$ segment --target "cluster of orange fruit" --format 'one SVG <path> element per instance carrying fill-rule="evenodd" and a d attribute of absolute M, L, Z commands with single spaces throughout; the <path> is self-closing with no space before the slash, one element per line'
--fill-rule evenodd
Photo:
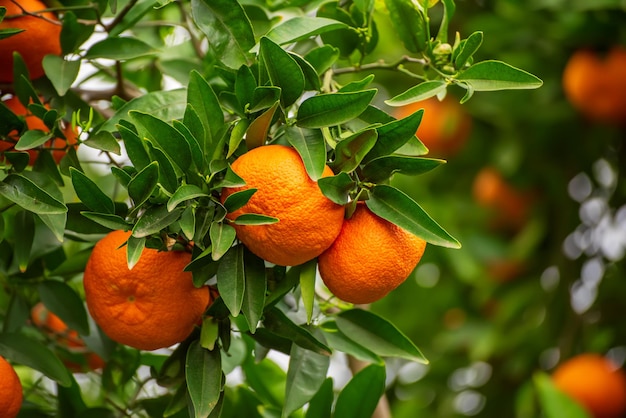
<path fill-rule="evenodd" d="M 606 357 L 593 353 L 583 353 L 566 360 L 555 369 L 552 375 L 552 379 L 555 386 L 573 399 L 586 409 L 593 418 L 620 418 L 626 411 L 626 374 L 621 368 Z"/>
<path fill-rule="evenodd" d="M 61 24 L 53 13 L 44 11 L 47 7 L 44 3 L 38 0 L 31 0 L 16 2 L 8 0 L 0 0 L 0 7 L 6 7 L 6 17 L 0 24 L 0 29 L 21 29 L 22 32 L 0 40 L 0 83 L 10 83 L 14 82 L 13 65 L 13 53 L 18 52 L 24 60 L 31 79 L 37 79 L 44 75 L 42 60 L 47 55 L 61 55 L 60 37 Z M 28 150 L 30 159 L 28 164 L 33 165 L 38 157 L 39 150 L 43 148 L 51 150 L 54 160 L 58 163 L 65 154 L 69 146 L 74 146 L 77 142 L 77 132 L 67 123 L 61 128 L 65 138 L 55 138 L 48 141 L 39 148 Z M 47 133 L 51 130 L 44 124 L 42 120 L 31 114 L 28 110 L 15 96 L 2 102 L 14 113 L 23 118 L 29 130 L 40 130 Z M 9 133 L 7 140 L 0 141 L 0 153 L 13 150 L 19 139 L 18 131 Z"/>

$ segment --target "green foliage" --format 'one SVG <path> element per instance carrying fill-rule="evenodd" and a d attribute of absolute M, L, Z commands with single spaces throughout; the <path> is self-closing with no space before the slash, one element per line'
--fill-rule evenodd
<path fill-rule="evenodd" d="M 0 196 L 7 229 L 1 244 L 0 354 L 60 384 L 59 399 L 53 402 L 36 380 L 26 392 L 32 410 L 66 416 L 111 416 L 236 417 L 370 417 L 385 389 L 386 361 L 429 362 L 412 340 L 383 316 L 327 298 L 316 277 L 316 259 L 290 268 L 269 265 L 237 241 L 234 225 L 263 225 L 281 221 L 264 214 L 245 214 L 232 221 L 225 216 L 243 206 L 256 190 L 236 192 L 220 203 L 221 189 L 245 185 L 229 164 L 252 148 L 274 143 L 291 145 L 302 158 L 309 176 L 332 201 L 350 208 L 364 200 L 372 212 L 439 247 L 460 248 L 461 244 L 424 210 L 413 197 L 391 183 L 397 175 L 423 176 L 446 161 L 424 156 L 428 150 L 415 135 L 423 117 L 422 109 L 400 119 L 391 117 L 392 107 L 410 104 L 460 88 L 466 101 L 477 91 L 535 89 L 543 83 L 536 76 L 502 61 L 477 58 L 484 32 L 474 30 L 466 39 L 457 33 L 453 45 L 447 41 L 456 5 L 444 0 L 438 13 L 407 0 L 329 2 L 224 0 L 91 2 L 79 0 L 55 2 L 51 10 L 60 12 L 62 57 L 48 55 L 43 61 L 46 78 L 30 81 L 24 61 L 16 54 L 13 84 L 7 87 L 50 132 L 26 128 L 23 118 L 0 103 L 0 139 L 14 143 L 14 151 L 37 151 L 37 163 L 30 167 L 24 152 L 4 152 Z M 190 270 L 197 286 L 208 285 L 218 295 L 196 331 L 168 354 L 148 354 L 113 343 L 92 322 L 82 302 L 81 276 L 91 247 L 106 232 L 119 229 L 133 232 L 125 246 L 129 269 L 136 264 L 144 248 L 187 247 L 193 253 Z M 40 300 L 108 362 L 98 378 L 96 396 L 77 385 L 51 342 L 28 322 L 28 309 Z M 369 363 L 337 391 L 329 374 L 331 357 L 339 352 Z M 384 58 L 381 25 L 391 25 L 402 44 L 390 59 Z M 79 149 L 47 142 L 54 137 L 63 138 L 61 126 L 70 120 L 79 133 Z M 402 91 L 390 93 L 376 77 L 383 72 L 412 79 Z M 244 383 L 232 386 L 226 376 L 235 369 L 242 371 Z M 147 384 L 159 385 L 160 395 L 139 396 Z M 277 352 L 290 357 L 285 370 L 270 355 Z M 57 166 L 49 153 L 58 148 L 66 152 Z M 139 367 L 150 369 L 150 377 L 139 380 Z M 321 178 L 327 164 L 335 175 Z M 100 87 L 94 91 L 86 83 L 95 79 Z M 0 40 L 17 32 L 0 30 Z"/>

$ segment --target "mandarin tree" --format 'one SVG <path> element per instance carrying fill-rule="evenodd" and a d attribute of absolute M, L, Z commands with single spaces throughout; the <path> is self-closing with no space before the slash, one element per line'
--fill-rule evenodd
<path fill-rule="evenodd" d="M 37 4 L 10 0 L 0 6 L 0 140 L 3 144 L 0 189 L 2 216 L 0 270 L 0 353 L 15 367 L 25 387 L 26 401 L 12 397 L 26 415 L 46 416 L 307 417 L 385 417 L 403 404 L 386 390 L 398 369 L 446 368 L 436 346 L 453 347 L 444 336 L 429 342 L 409 335 L 369 304 L 393 301 L 393 297 L 424 298 L 410 289 L 414 270 L 439 268 L 427 258 L 447 254 L 463 271 L 462 229 L 445 227 L 450 207 L 441 194 L 425 192 L 432 179 L 447 182 L 442 191 L 470 177 L 471 170 L 447 176 L 444 157 L 461 158 L 472 149 L 471 137 L 452 151 L 431 154 L 420 138 L 420 126 L 441 117 L 435 103 L 477 107 L 462 116 L 461 128 L 505 94 L 526 95 L 543 84 L 539 78 L 502 58 L 482 51 L 491 46 L 481 27 L 461 31 L 454 1 L 366 0 L 333 1 L 197 0 L 162 1 L 60 0 Z M 78 348 L 104 359 L 104 367 L 81 368 L 88 379 L 77 376 L 64 354 Z M 465 313 L 451 306 L 441 317 L 446 330 L 462 326 Z M 399 318 L 440 318 L 418 306 Z M 472 134 L 486 130 L 486 119 L 473 124 Z M 521 242 L 536 242 L 524 224 Z M 50 311 L 45 319 L 31 309 L 41 305 Z M 448 417 L 438 398 L 432 409 Z M 335 374 L 337 362 L 351 373 Z M 425 356 L 413 341 L 429 346 Z M 51 318 L 63 331 L 46 324 Z"/>

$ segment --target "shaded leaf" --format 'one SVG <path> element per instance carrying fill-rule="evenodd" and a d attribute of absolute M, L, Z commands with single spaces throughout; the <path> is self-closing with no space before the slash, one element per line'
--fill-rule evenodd
<path fill-rule="evenodd" d="M 318 185 L 324 195 L 336 204 L 343 205 L 347 204 L 350 200 L 350 192 L 354 190 L 356 186 L 356 182 L 345 172 L 342 172 L 334 176 L 325 177 L 318 179 Z"/>
<path fill-rule="evenodd" d="M 422 174 L 430 171 L 445 163 L 446 160 L 417 157 L 394 155 L 390 155 L 377 158 L 371 161 L 364 166 L 362 170 L 363 176 L 370 181 L 376 183 L 381 182 L 389 178 L 395 173 L 399 173 L 413 176 Z"/>
<path fill-rule="evenodd" d="M 351 120 L 359 116 L 367 107 L 375 95 L 377 90 L 373 89 L 363 91 L 346 93 L 333 93 L 321 94 L 308 98 L 303 102 L 298 110 L 297 119 L 297 125 L 306 128 L 319 128 L 342 124 Z"/>
<path fill-rule="evenodd" d="M 352 378 L 338 395 L 334 413 L 336 417 L 349 418 L 356 418 L 371 417 L 385 389 L 385 370 L 384 366 L 373 364 L 366 367 L 357 373 Z"/>
<path fill-rule="evenodd" d="M 244 250 L 242 245 L 238 245 L 230 248 L 222 258 L 217 271 L 217 286 L 221 297 L 233 317 L 237 317 L 240 313 L 243 301 L 245 286 L 244 259 Z"/>
<path fill-rule="evenodd" d="M 272 106 L 251 122 L 246 131 L 245 139 L 248 150 L 258 147 L 264 144 L 266 140 L 277 108 L 278 108 L 279 102 L 275 102 Z"/>
<path fill-rule="evenodd" d="M 356 133 L 347 138 L 340 141 L 335 148 L 335 158 L 331 165 L 335 171 L 347 172 L 351 172 L 355 170 L 370 151 L 374 147 L 378 137 L 377 129 L 371 128 Z"/>
<path fill-rule="evenodd" d="M 330 363 L 330 358 L 324 355 L 313 353 L 299 346 L 294 344 L 291 349 L 287 375 L 285 399 L 282 415 L 284 417 L 290 416 L 294 412 L 299 409 L 312 399 L 325 381 Z"/>
<path fill-rule="evenodd" d="M 220 349 L 215 349 L 210 351 L 201 347 L 197 341 L 193 341 L 189 347 L 187 354 L 185 366 L 185 377 L 187 385 L 188 393 L 195 410 L 196 417 L 207 417 L 216 406 L 219 399 L 222 388 L 222 371 Z"/>
<path fill-rule="evenodd" d="M 266 311 L 263 319 L 263 323 L 266 328 L 272 332 L 278 335 L 291 340 L 301 347 L 316 353 L 328 356 L 331 354 L 331 350 L 324 344 L 314 337 L 309 331 L 293 322 L 281 311 L 274 306 Z"/>
<path fill-rule="evenodd" d="M 184 210 L 184 208 L 176 208 L 171 211 L 168 211 L 166 206 L 150 207 L 137 221 L 133 229 L 133 236 L 137 238 L 147 237 L 149 235 L 157 233 L 179 219 L 180 216 Z"/>
<path fill-rule="evenodd" d="M 61 214 L 67 212 L 67 208 L 63 202 L 58 200 L 30 179 L 20 174 L 9 174 L 0 184 L 0 195 L 15 203 L 25 209 L 37 214 Z M 51 189 L 53 185 L 49 184 L 45 188 Z"/>
<path fill-rule="evenodd" d="M 291 56 L 282 48 L 267 37 L 263 37 L 260 41 L 260 60 L 265 67 L 272 85 L 281 88 L 281 105 L 287 107 L 294 103 L 304 91 L 305 80 L 303 72 L 295 59 Z"/>
<path fill-rule="evenodd" d="M 71 180 L 75 191 L 78 197 L 91 211 L 112 214 L 115 212 L 115 206 L 113 200 L 100 189 L 96 183 L 80 171 L 72 167 L 70 167 Z"/>
<path fill-rule="evenodd" d="M 80 335 L 89 335 L 89 325 L 87 319 L 87 314 L 81 297 L 69 286 L 63 282 L 52 280 L 45 280 L 38 285 L 37 289 L 42 301 L 47 308 L 55 314 L 72 329 L 77 331 Z"/>
<path fill-rule="evenodd" d="M 245 288 L 242 306 L 242 312 L 247 323 L 251 333 L 255 332 L 258 324 L 262 316 L 265 304 L 266 283 L 265 264 L 263 260 L 244 248 L 245 282 Z"/>

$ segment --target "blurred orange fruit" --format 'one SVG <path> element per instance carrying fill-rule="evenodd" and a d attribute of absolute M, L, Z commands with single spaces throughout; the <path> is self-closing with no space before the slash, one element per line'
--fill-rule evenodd
<path fill-rule="evenodd" d="M 7 8 L 5 19 L 0 24 L 0 29 L 20 29 L 24 31 L 14 35 L 0 40 L 0 83 L 13 83 L 13 52 L 19 52 L 23 59 L 29 71 L 31 80 L 44 76 L 42 61 L 47 54 L 61 55 L 60 36 L 61 24 L 53 13 L 47 12 L 39 13 L 48 7 L 40 0 L 21 0 L 17 2 L 9 0 L 0 0 L 0 6 Z M 35 15 L 27 14 L 23 12 L 35 13 Z"/>
<path fill-rule="evenodd" d="M 55 138 L 46 142 L 41 147 L 51 149 L 53 159 L 58 164 L 66 153 L 69 146 L 73 146 L 77 144 L 77 134 L 67 122 L 62 130 L 63 134 L 66 139 L 60 138 Z M 24 116 L 28 130 L 40 130 L 46 132 L 50 131 L 43 121 L 35 116 L 29 113 L 28 109 L 22 105 L 18 98 L 15 96 L 2 102 L 18 116 Z M 8 135 L 10 140 L 4 141 L 0 141 L 0 152 L 13 151 L 15 145 L 19 139 L 18 133 L 14 131 Z M 30 156 L 30 160 L 29 164 L 33 165 L 37 159 L 40 148 L 35 148 L 27 150 Z M 50 108 L 46 104 L 45 108 Z"/>
<path fill-rule="evenodd" d="M 574 52 L 566 64 L 562 77 L 564 93 L 573 106 L 589 118 L 593 120 L 621 124 L 626 122 L 626 48 L 619 46 L 613 46 L 605 55 L 589 49 L 582 49 Z"/>
<path fill-rule="evenodd" d="M 162 251 L 146 248 L 132 270 L 128 269 L 125 243 L 130 236 L 130 232 L 113 231 L 100 240 L 94 247 L 84 271 L 84 285 L 87 306 L 94 320 L 111 339 L 134 348 L 144 350 L 154 350 L 171 346 L 182 341 L 189 336 L 211 302 L 209 291 L 206 286 L 197 288 L 193 285 L 192 273 L 183 270 L 191 260 L 191 254 L 183 251 Z"/>
<path fill-rule="evenodd" d="M 243 214 L 261 214 L 278 218 L 280 222 L 264 225 L 241 225 L 233 224 L 238 238 L 256 255 L 272 263 L 285 266 L 299 265 L 316 257 L 331 245 L 341 230 L 345 211 L 343 206 L 334 203 L 323 195 L 316 181 L 311 180 L 297 151 L 290 147 L 279 145 L 265 145 L 253 149 L 240 156 L 232 165 L 233 171 L 246 181 L 246 186 L 223 189 L 221 197 L 222 204 L 231 195 L 236 192 L 253 188 L 257 190 L 243 207 L 226 215 L 231 221 Z M 326 166 L 321 177 L 333 176 L 332 170 Z"/>
<path fill-rule="evenodd" d="M 447 157 L 454 155 L 463 148 L 470 134 L 472 126 L 472 120 L 460 103 L 448 96 L 441 101 L 434 97 L 397 108 L 394 113 L 395 118 L 401 119 L 423 108 L 424 113 L 416 134 L 429 150 L 429 154 L 436 156 Z"/>
<path fill-rule="evenodd" d="M 477 203 L 493 212 L 494 217 L 493 222 L 495 227 L 507 229 L 519 229 L 527 221 L 532 204 L 533 199 L 532 194 L 516 188 L 507 181 L 499 170 L 493 167 L 488 166 L 481 169 L 474 178 L 472 191 L 474 199 Z"/>
<path fill-rule="evenodd" d="M 21 383 L 14 369 L 4 358 L 0 356 L 0 410 L 2 418 L 15 418 L 20 411 L 23 397 L 23 392 Z"/>
<path fill-rule="evenodd" d="M 328 289 L 337 297 L 344 301 L 357 304 L 371 303 L 382 298 L 405 281 L 421 259 L 426 246 L 425 241 L 390 222 L 379 217 L 370 211 L 365 204 L 359 203 L 353 215 L 345 221 L 339 235 L 330 248 L 318 257 L 320 275 Z"/>
<path fill-rule="evenodd" d="M 576 400 L 582 405 L 596 418 L 620 418 L 626 411 L 626 374 L 607 358 L 597 354 L 589 353 L 584 353 L 567 360 L 556 368 L 552 376 L 555 386 Z"/>

